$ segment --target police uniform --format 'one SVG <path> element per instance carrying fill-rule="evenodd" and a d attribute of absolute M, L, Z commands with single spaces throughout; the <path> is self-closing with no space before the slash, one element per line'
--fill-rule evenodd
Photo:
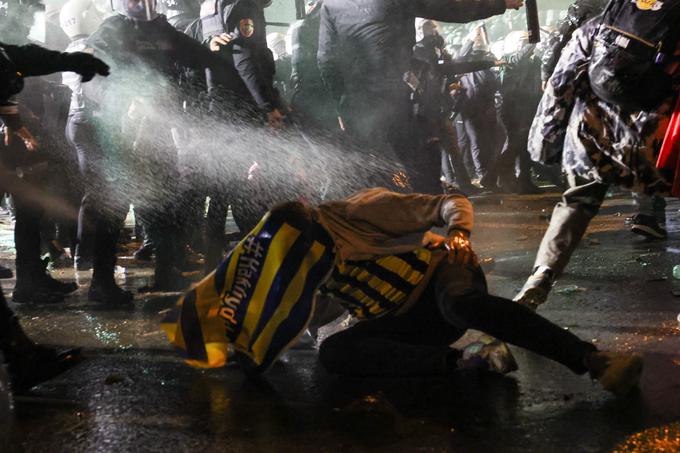
<path fill-rule="evenodd" d="M 16 104 L 9 102 L 9 97 L 19 92 L 23 87 L 23 76 L 43 75 L 64 70 L 73 70 L 86 75 L 88 80 L 96 73 L 105 73 L 108 67 L 102 62 L 81 54 L 73 56 L 32 45 L 24 46 L 11 46 L 0 43 L 0 120 L 7 126 L 16 130 L 22 126 Z M 13 312 L 8 307 L 2 292 L 0 290 L 0 345 L 9 373 L 12 378 L 12 391 L 17 392 L 29 389 L 40 382 L 47 380 L 77 363 L 78 353 L 74 351 L 59 352 L 53 349 L 37 345 L 27 337 Z M 42 298 L 40 292 L 45 290 L 58 292 L 52 282 L 60 284 L 45 275 L 44 269 L 42 273 L 43 280 L 33 281 L 35 301 L 48 302 L 49 298 Z M 0 177 L 3 184 L 2 190 L 7 190 L 12 182 L 5 173 Z M 39 230 L 33 230 L 38 235 L 34 238 L 38 255 L 32 258 L 39 261 Z M 19 227 L 18 217 L 15 229 Z M 15 179 L 14 183 L 23 184 Z"/>
<path fill-rule="evenodd" d="M 527 151 L 528 134 L 541 96 L 540 83 L 540 59 L 534 55 L 536 46 L 532 44 L 525 44 L 520 50 L 503 58 L 508 64 L 501 69 L 501 85 L 500 89 L 503 99 L 500 111 L 500 117 L 506 133 L 506 139 L 496 164 L 501 189 L 523 193 L 531 193 L 539 190 L 531 181 L 530 164 L 530 158 Z M 519 169 L 519 175 L 515 176 L 517 162 Z"/>
<path fill-rule="evenodd" d="M 278 97 L 273 87 L 273 80 L 275 69 L 272 53 L 267 47 L 265 19 L 262 7 L 253 0 L 208 0 L 201 5 L 201 18 L 203 39 L 206 44 L 214 37 L 225 33 L 230 35 L 232 39 L 229 45 L 221 47 L 219 54 L 224 63 L 207 71 L 208 85 L 209 92 L 216 93 L 225 90 L 229 93 L 249 100 L 260 112 L 268 112 L 278 107 Z"/>
<path fill-rule="evenodd" d="M 64 294 L 76 289 L 77 285 L 58 282 L 45 274 L 45 267 L 40 258 L 40 224 L 44 214 L 43 206 L 37 203 L 26 184 L 34 185 L 43 189 L 43 172 L 47 166 L 43 152 L 27 153 L 21 140 L 15 138 L 12 145 L 2 153 L 4 167 L 19 170 L 20 175 L 14 171 L 2 178 L 6 190 L 13 192 L 16 209 L 16 223 L 14 233 L 17 252 L 16 262 L 17 272 L 17 282 L 13 295 L 13 300 L 20 302 L 42 301 L 46 302 L 62 300 Z M 7 61 L 15 68 L 13 72 L 28 76 L 48 74 L 60 70 L 77 69 L 77 61 L 82 55 L 70 55 L 59 52 L 50 51 L 34 45 L 16 46 L 2 44 Z M 2 119 L 11 127 L 17 129 L 22 126 L 14 106 L 10 103 L 4 102 L 2 110 L 10 113 Z M 17 93 L 23 86 L 21 77 L 14 79 L 14 84 L 20 83 L 12 90 Z M 3 93 L 1 101 L 5 101 L 12 91 Z M 8 69 L 3 63 L 3 72 Z"/>
<path fill-rule="evenodd" d="M 104 286 L 112 283 L 118 227 L 126 212 L 130 200 L 134 201 L 136 211 L 145 221 L 147 232 L 156 246 L 156 288 L 173 288 L 179 281 L 172 270 L 181 256 L 178 226 L 176 221 L 177 171 L 177 150 L 171 135 L 171 127 L 180 125 L 167 122 L 179 117 L 183 95 L 176 96 L 179 67 L 205 68 L 214 62 L 214 55 L 199 43 L 173 28 L 162 15 L 150 21 L 137 21 L 121 15 L 115 15 L 105 20 L 99 28 L 87 41 L 87 46 L 112 63 L 116 70 L 110 79 L 95 86 L 86 87 L 85 94 L 89 97 L 87 105 L 98 123 L 98 144 L 108 152 L 96 170 L 99 175 L 95 193 L 107 198 L 94 206 L 102 206 L 99 215 L 106 224 L 100 228 L 108 234 L 98 234 L 95 246 L 93 281 L 101 279 Z M 168 110 L 170 116 L 142 115 L 131 119 L 129 109 L 135 98 L 142 98 L 155 112 Z"/>
<path fill-rule="evenodd" d="M 305 124 L 319 125 L 330 130 L 338 130 L 338 124 L 335 106 L 327 90 L 324 88 L 317 62 L 320 19 L 320 5 L 317 5 L 304 19 L 292 25 L 292 51 L 291 60 L 292 68 L 291 79 L 293 92 L 291 103 L 292 110 L 302 116 Z"/>
<path fill-rule="evenodd" d="M 207 81 L 210 104 L 209 110 L 223 120 L 262 123 L 265 114 L 279 108 L 279 97 L 273 86 L 275 67 L 272 52 L 267 48 L 264 12 L 262 7 L 256 0 L 206 0 L 201 6 L 201 21 L 203 41 L 207 46 L 211 39 L 224 33 L 229 34 L 232 39 L 230 43 L 219 50 L 220 63 L 207 71 Z M 231 205 L 236 223 L 243 232 L 250 230 L 266 210 L 265 203 L 257 203 L 264 194 L 253 192 L 245 178 L 248 171 L 248 166 L 231 167 L 233 177 L 211 189 L 207 221 L 208 251 L 206 263 L 213 267 L 222 258 L 224 225 L 229 205 Z"/>

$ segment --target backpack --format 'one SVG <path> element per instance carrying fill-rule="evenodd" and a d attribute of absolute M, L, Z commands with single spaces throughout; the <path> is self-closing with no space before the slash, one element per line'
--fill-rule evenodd
<path fill-rule="evenodd" d="M 672 60 L 680 35 L 680 0 L 611 0 L 601 17 L 601 22 L 594 38 L 588 73 L 593 92 L 604 101 L 632 110 L 653 109 L 672 93 L 672 77 L 664 71 L 664 67 Z"/>

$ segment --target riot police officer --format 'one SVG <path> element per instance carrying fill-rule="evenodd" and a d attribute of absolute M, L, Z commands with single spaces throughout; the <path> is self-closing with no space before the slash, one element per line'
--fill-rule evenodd
<path fill-rule="evenodd" d="M 210 102 L 209 110 L 212 117 L 219 117 L 223 125 L 225 120 L 257 127 L 264 122 L 277 130 L 283 126 L 284 114 L 278 93 L 274 87 L 275 65 L 272 52 L 267 46 L 264 10 L 272 2 L 263 0 L 206 0 L 201 7 L 201 21 L 203 41 L 219 58 L 220 63 L 207 70 L 207 83 Z M 265 190 L 259 190 L 247 179 L 250 163 L 256 160 L 258 156 L 240 156 L 239 162 L 234 162 L 229 170 L 232 176 L 228 178 L 221 178 L 209 188 L 210 204 L 207 217 L 207 247 L 206 266 L 212 267 L 222 259 L 226 215 L 230 205 L 239 229 L 245 233 L 252 228 L 267 209 L 268 202 L 262 198 L 271 195 Z M 214 150 L 214 155 L 219 155 L 220 150 Z"/>
<path fill-rule="evenodd" d="M 182 256 L 182 245 L 179 238 L 177 195 L 177 152 L 171 133 L 172 127 L 182 127 L 180 111 L 183 97 L 176 82 L 181 67 L 207 68 L 215 57 L 197 42 L 172 27 L 163 15 L 157 14 L 154 1 L 124 0 L 116 6 L 117 14 L 105 20 L 86 42 L 96 55 L 104 55 L 117 70 L 116 76 L 85 91 L 90 117 L 95 119 L 98 143 L 107 153 L 99 163 L 93 191 L 100 199 L 93 203 L 99 210 L 97 231 L 95 240 L 93 281 L 90 290 L 90 299 L 117 302 L 128 302 L 131 298 L 118 290 L 113 279 L 116 245 L 120 227 L 131 201 L 135 204 L 135 212 L 144 218 L 147 231 L 156 246 L 155 282 L 151 289 L 172 290 L 184 285 L 178 270 Z"/>
<path fill-rule="evenodd" d="M 32 132 L 16 120 L 17 116 L 11 114 L 6 118 L 4 135 L 6 148 L 0 155 L 4 167 L 13 171 L 6 171 L 2 178 L 6 191 L 12 192 L 16 210 L 16 221 L 14 231 L 17 281 L 12 296 L 13 302 L 30 303 L 61 302 L 65 295 L 76 290 L 78 286 L 73 282 L 64 282 L 53 279 L 46 271 L 45 263 L 41 260 L 40 227 L 47 205 L 44 201 L 46 172 L 50 171 L 49 164 L 40 141 L 35 139 L 32 134 L 40 138 L 40 118 L 32 119 Z M 76 62 L 83 58 L 81 53 L 70 56 L 59 53 L 48 53 L 36 46 L 19 47 L 5 46 L 7 65 L 0 68 L 10 80 L 3 88 L 3 102 L 12 94 L 18 93 L 23 85 L 23 79 L 10 76 L 18 70 L 25 69 L 24 75 L 42 75 L 76 66 Z M 7 7 L 0 9 L 0 34 L 5 38 L 18 42 L 26 42 L 34 12 L 43 6 L 37 2 L 10 2 Z M 28 91 L 22 94 L 21 101 L 29 100 L 41 108 L 44 102 L 42 93 Z M 70 207 L 62 203 L 60 207 L 66 212 Z M 13 90 L 7 91 L 14 82 L 18 84 Z M 46 143 L 50 137 L 45 137 Z"/>
<path fill-rule="evenodd" d="M 337 114 L 334 103 L 327 90 L 324 88 L 317 62 L 320 20 L 321 0 L 310 3 L 305 18 L 292 24 L 292 48 L 291 63 L 292 67 L 291 80 L 293 92 L 291 102 L 291 107 L 296 114 L 300 115 L 305 125 L 310 125 L 332 130 L 338 130 Z"/>
<path fill-rule="evenodd" d="M 91 207 L 91 187 L 86 183 L 96 177 L 90 173 L 93 169 L 91 162 L 102 152 L 98 149 L 92 123 L 85 112 L 85 100 L 80 76 L 72 72 L 65 72 L 62 77 L 63 84 L 71 88 L 71 99 L 66 127 L 66 137 L 76 154 L 80 176 L 79 190 L 81 198 L 81 203 L 78 218 L 77 244 L 75 248 L 74 259 L 74 265 L 77 270 L 85 270 L 91 268 L 93 231 L 91 227 L 96 214 L 88 211 Z M 62 6 L 60 13 L 60 24 L 65 34 L 72 40 L 66 49 L 68 53 L 86 50 L 86 41 L 90 34 L 94 32 L 102 21 L 90 0 L 70 0 Z"/>
<path fill-rule="evenodd" d="M 6 145 L 10 140 L 19 140 L 30 150 L 36 149 L 39 145 L 23 124 L 18 114 L 17 105 L 9 101 L 10 96 L 18 93 L 23 87 L 23 76 L 42 75 L 65 70 L 78 72 L 86 82 L 97 74 L 106 75 L 109 71 L 107 65 L 94 57 L 83 53 L 65 54 L 45 49 L 34 45 L 22 46 L 11 46 L 0 43 L 0 119 L 4 125 L 4 140 Z M 26 390 L 64 371 L 75 364 L 78 358 L 78 351 L 61 351 L 37 345 L 26 335 L 13 312 L 9 308 L 0 290 L 0 348 L 8 365 L 14 391 Z M 40 198 L 42 194 L 37 194 L 21 180 L 2 168 L 2 190 L 33 192 L 33 197 Z M 34 199 L 36 203 L 40 200 Z"/>
<path fill-rule="evenodd" d="M 265 114 L 267 121 L 271 126 L 280 127 L 283 119 L 283 115 L 278 95 L 273 86 L 275 67 L 272 52 L 267 48 L 264 9 L 272 1 L 252 0 L 206 0 L 201 7 L 202 31 L 205 43 L 222 58 L 222 64 L 209 69 L 207 73 L 209 91 L 213 96 L 226 91 L 230 97 L 235 96 L 250 103 L 253 111 Z"/>

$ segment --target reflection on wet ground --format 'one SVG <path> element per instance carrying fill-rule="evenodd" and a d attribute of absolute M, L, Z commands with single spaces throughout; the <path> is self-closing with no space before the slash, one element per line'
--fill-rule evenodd
<path fill-rule="evenodd" d="M 182 364 L 168 346 L 158 326 L 158 312 L 174 304 L 174 295 L 137 295 L 134 309 L 116 312 L 86 301 L 88 274 L 64 270 L 54 271 L 59 278 L 77 278 L 82 288 L 60 306 L 15 306 L 27 331 L 38 341 L 57 345 L 85 347 L 86 360 L 76 368 L 16 400 L 12 423 L 3 451 L 80 452 L 103 451 L 351 451 L 369 449 L 408 451 L 420 450 L 487 451 L 678 451 L 680 447 L 680 326 L 677 320 L 680 302 L 672 293 L 680 288 L 680 280 L 673 279 L 672 267 L 680 262 L 680 202 L 668 205 L 670 240 L 653 243 L 631 235 L 623 226 L 624 218 L 632 212 L 632 204 L 627 197 L 613 197 L 607 201 L 548 304 L 540 308 L 541 314 L 608 349 L 643 351 L 646 361 L 641 392 L 624 399 L 614 399 L 584 377 L 573 376 L 554 363 L 515 349 L 521 370 L 508 377 L 461 373 L 446 379 L 349 379 L 329 375 L 319 365 L 314 351 L 291 351 L 264 380 L 246 380 L 235 367 L 205 371 L 192 369 Z M 478 199 L 474 245 L 485 262 L 492 292 L 509 298 L 519 289 L 531 267 L 534 254 L 556 197 L 551 195 Z M 117 279 L 129 289 L 149 284 L 151 269 L 123 257 Z M 5 218 L 0 223 L 0 262 L 11 264 L 11 229 Z M 8 294 L 13 283 L 7 279 L 2 285 Z"/>

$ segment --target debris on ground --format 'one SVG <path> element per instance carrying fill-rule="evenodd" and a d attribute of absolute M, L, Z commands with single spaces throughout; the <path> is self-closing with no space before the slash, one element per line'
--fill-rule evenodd
<path fill-rule="evenodd" d="M 675 265 L 673 268 L 672 273 L 674 278 L 680 280 L 680 265 Z"/>
<path fill-rule="evenodd" d="M 577 285 L 568 285 L 563 287 L 562 287 L 555 290 L 556 295 L 557 294 L 564 295 L 571 295 L 579 292 L 583 292 L 587 291 L 587 289 L 583 287 L 581 287 Z"/>

